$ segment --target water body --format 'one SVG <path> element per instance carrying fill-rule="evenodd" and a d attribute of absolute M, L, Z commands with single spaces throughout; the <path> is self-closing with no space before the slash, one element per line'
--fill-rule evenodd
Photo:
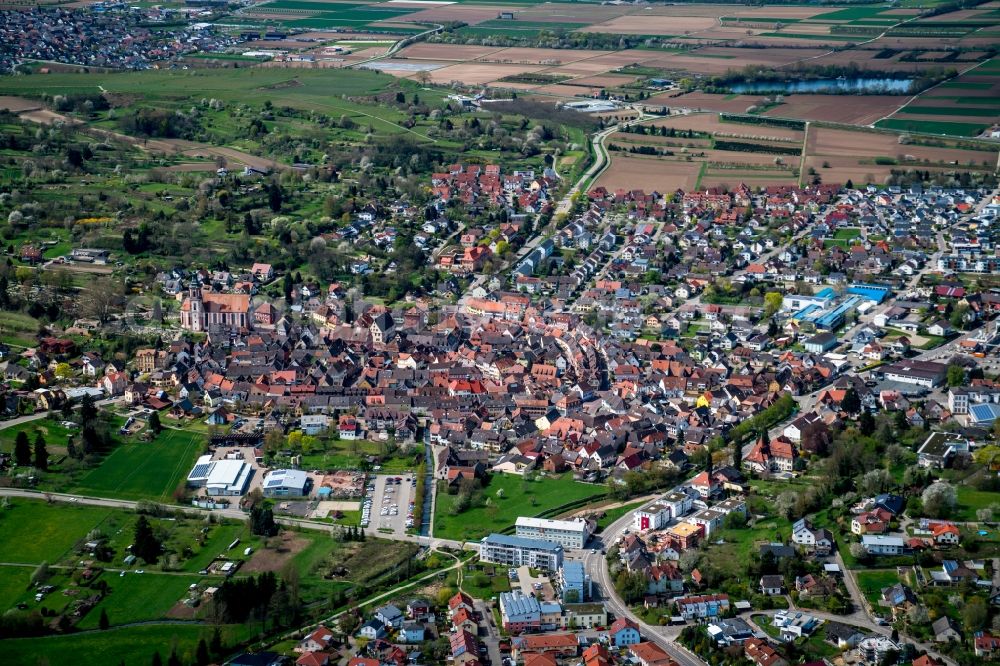
<path fill-rule="evenodd" d="M 765 81 L 734 84 L 729 87 L 733 93 L 749 94 L 818 93 L 835 92 L 848 94 L 862 92 L 866 93 L 903 94 L 909 93 L 913 85 L 913 81 L 909 79 L 875 78 L 856 78 L 848 79 L 821 79 L 798 81 Z"/>

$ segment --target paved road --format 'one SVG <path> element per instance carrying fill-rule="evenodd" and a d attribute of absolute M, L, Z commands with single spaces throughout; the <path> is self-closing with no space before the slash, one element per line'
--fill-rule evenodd
<path fill-rule="evenodd" d="M 75 503 L 127 510 L 134 510 L 139 506 L 140 502 L 119 499 L 11 488 L 0 488 L 0 497 L 18 497 L 67 503 Z M 433 549 L 449 548 L 459 550 L 478 550 L 478 542 L 464 542 L 417 535 L 374 532 L 370 531 L 369 535 L 383 539 L 415 543 Z M 323 531 L 333 534 L 339 532 L 340 528 L 329 523 L 279 516 L 274 518 L 278 524 L 312 530 Z M 248 514 L 240 509 L 217 509 L 209 510 L 191 506 L 163 505 L 167 510 L 181 510 L 186 512 L 200 514 L 211 513 L 226 518 L 245 521 L 249 519 Z"/>
<path fill-rule="evenodd" d="M 704 662 L 698 657 L 676 642 L 681 627 L 663 627 L 650 625 L 644 622 L 630 610 L 615 590 L 605 559 L 599 550 L 609 548 L 623 531 L 631 525 L 633 519 L 631 514 L 626 514 L 605 528 L 603 532 L 592 540 L 590 546 L 598 552 L 587 552 L 583 559 L 585 568 L 595 586 L 595 598 L 600 598 L 605 604 L 608 610 L 618 617 L 625 617 L 638 624 L 644 637 L 662 648 L 682 666 L 703 666 Z"/>
<path fill-rule="evenodd" d="M 661 646 L 683 666 L 698 666 L 704 662 L 675 641 L 683 627 L 665 627 L 648 625 L 632 613 L 616 593 L 603 554 L 588 552 L 584 557 L 585 569 L 600 590 L 608 610 L 620 617 L 627 617 L 638 624 L 644 636 Z M 879 626 L 868 614 L 864 598 L 855 581 L 853 572 L 846 567 L 838 552 L 836 559 L 844 574 L 845 584 L 856 609 L 847 615 L 837 615 L 813 609 L 800 609 L 826 621 L 835 621 L 858 626 L 870 632 L 890 637 L 893 627 Z M 592 543 L 592 548 L 610 547 L 623 531 L 631 526 L 632 518 L 630 514 L 620 518 L 609 526 Z M 917 641 L 911 637 L 903 635 L 904 639 L 915 644 L 918 649 L 937 654 L 935 646 Z M 752 611 L 746 614 L 760 614 L 773 615 L 776 610 L 764 611 Z M 955 666 L 955 661 L 940 656 L 945 663 Z"/>
<path fill-rule="evenodd" d="M 624 128 L 650 120 L 658 116 L 649 115 L 640 110 L 640 116 L 632 120 L 609 127 L 591 136 L 591 146 L 596 156 L 595 160 L 568 191 L 564 197 L 557 206 L 556 213 L 566 213 L 571 209 L 573 196 L 582 189 L 585 185 L 598 176 L 610 165 L 611 160 L 607 150 L 604 145 L 605 140 L 614 133 Z M 630 110 L 634 107 L 626 107 Z"/>
<path fill-rule="evenodd" d="M 474 607 L 482 619 L 480 623 L 480 642 L 486 646 L 490 661 L 493 666 L 500 666 L 503 662 L 503 656 L 499 649 L 500 639 L 500 632 L 497 626 L 492 612 L 485 601 L 476 599 L 474 602 Z"/>
<path fill-rule="evenodd" d="M 4 421 L 0 421 L 0 430 L 10 428 L 22 424 L 45 418 L 49 416 L 48 410 L 36 413 L 18 417 Z M 101 407 L 114 404 L 118 399 L 106 399 L 94 402 L 96 407 Z M 79 405 L 75 405 L 73 409 L 79 409 Z"/>

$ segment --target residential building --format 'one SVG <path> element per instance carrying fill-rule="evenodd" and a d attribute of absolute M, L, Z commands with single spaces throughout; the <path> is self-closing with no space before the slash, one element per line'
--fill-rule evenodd
<path fill-rule="evenodd" d="M 654 643 L 648 641 L 629 646 L 628 651 L 640 666 L 677 666 L 677 662 L 670 657 L 664 650 Z"/>
<path fill-rule="evenodd" d="M 529 655 L 545 654 L 562 659 L 576 656 L 579 651 L 579 639 L 574 633 L 548 633 L 546 634 L 538 634 L 517 636 L 511 642 L 513 659 L 523 659 Z"/>
<path fill-rule="evenodd" d="M 528 566 L 551 571 L 557 571 L 563 562 L 563 546 L 553 542 L 499 534 L 495 533 L 483 538 L 480 544 L 480 560 L 504 565 L 510 567 Z"/>
<path fill-rule="evenodd" d="M 1000 653 L 1000 637 L 994 636 L 990 632 L 982 631 L 974 633 L 974 652 L 976 656 L 992 658 Z"/>
<path fill-rule="evenodd" d="M 405 620 L 405 616 L 399 608 L 390 604 L 377 608 L 373 615 L 386 626 L 393 629 L 401 628 Z"/>
<path fill-rule="evenodd" d="M 758 666 L 788 666 L 788 662 L 771 646 L 764 640 L 757 638 L 751 638 L 743 644 L 745 657 Z"/>
<path fill-rule="evenodd" d="M 712 532 L 720 528 L 727 514 L 714 508 L 704 509 L 684 518 L 684 521 L 702 527 L 705 539 L 709 538 Z"/>
<path fill-rule="evenodd" d="M 918 465 L 925 468 L 934 469 L 943 469 L 951 464 L 954 457 L 958 451 L 968 451 L 968 445 L 961 437 L 950 433 L 938 432 L 929 433 L 927 438 L 921 445 L 917 452 L 918 456 Z"/>
<path fill-rule="evenodd" d="M 590 535 L 590 529 L 586 520 L 556 520 L 528 517 L 517 517 L 515 526 L 516 536 L 529 539 L 549 541 L 559 544 L 566 549 L 582 549 Z"/>
<path fill-rule="evenodd" d="M 709 635 L 719 646 L 728 646 L 741 644 L 754 636 L 753 630 L 742 618 L 731 618 L 727 619 L 716 619 L 711 621 L 706 628 Z"/>
<path fill-rule="evenodd" d="M 623 648 L 640 643 L 642 639 L 640 633 L 638 625 L 626 618 L 619 618 L 608 628 L 608 635 L 612 645 L 619 648 Z"/>
<path fill-rule="evenodd" d="M 933 622 L 931 628 L 935 643 L 961 642 L 962 637 L 960 632 L 952 619 L 947 616 L 942 616 Z"/>
<path fill-rule="evenodd" d="M 856 647 L 859 641 L 863 639 L 865 634 L 855 626 L 833 621 L 827 621 L 824 625 L 825 637 L 826 641 L 843 650 L 850 649 Z"/>
<path fill-rule="evenodd" d="M 504 630 L 513 634 L 539 630 L 541 626 L 541 608 L 538 600 L 533 597 L 525 595 L 519 591 L 505 593 L 500 593 L 500 604 L 501 618 Z"/>
<path fill-rule="evenodd" d="M 335 637 L 332 631 L 321 625 L 318 627 L 299 642 L 295 649 L 296 652 L 317 652 L 327 650 L 333 646 Z"/>
<path fill-rule="evenodd" d="M 730 606 L 728 595 L 724 594 L 715 594 L 713 595 L 700 595 L 677 598 L 673 602 L 678 616 L 682 617 L 686 620 L 711 618 L 720 616 L 728 610 Z"/>
<path fill-rule="evenodd" d="M 906 550 L 906 544 L 903 538 L 899 537 L 884 535 L 866 535 L 862 536 L 862 545 L 869 554 L 881 556 L 886 555 L 898 555 L 903 554 Z"/>
<path fill-rule="evenodd" d="M 559 585 L 560 595 L 564 602 L 571 603 L 585 602 L 590 598 L 592 590 L 591 580 L 584 567 L 583 562 L 576 560 L 564 562 L 559 571 Z"/>
<path fill-rule="evenodd" d="M 377 639 L 385 637 L 387 633 L 385 626 L 382 622 L 377 619 L 373 618 L 363 624 L 358 631 L 358 636 L 373 641 Z"/>
<path fill-rule="evenodd" d="M 661 529 L 667 525 L 671 520 L 673 516 L 670 508 L 666 503 L 656 500 L 636 510 L 633 515 L 633 519 L 634 529 L 638 531 L 657 530 Z"/>
<path fill-rule="evenodd" d="M 750 451 L 743 460 L 743 464 L 751 471 L 759 473 L 793 472 L 799 465 L 799 457 L 796 445 L 782 436 L 769 441 L 766 437 L 760 436 Z"/>
<path fill-rule="evenodd" d="M 601 603 L 582 603 L 578 604 L 570 603 L 564 605 L 564 612 L 560 628 L 565 629 L 573 627 L 580 629 L 590 629 L 607 626 L 608 622 L 608 615 L 605 606 Z"/>
<path fill-rule="evenodd" d="M 759 581 L 759 589 L 762 594 L 768 596 L 778 596 L 782 594 L 784 590 L 784 586 L 783 577 L 779 575 L 763 575 Z"/>
<path fill-rule="evenodd" d="M 680 550 L 696 547 L 704 535 L 703 528 L 701 525 L 686 522 L 682 522 L 669 527 L 665 532 L 676 545 L 676 548 Z"/>
<path fill-rule="evenodd" d="M 831 532 L 825 528 L 815 529 L 807 519 L 803 518 L 795 522 L 792 527 L 792 541 L 807 551 L 822 556 L 828 555 L 831 551 L 833 547 L 833 536 Z"/>
<path fill-rule="evenodd" d="M 460 630 L 449 636 L 449 643 L 451 651 L 451 662 L 457 666 L 464 666 L 467 664 L 474 663 L 478 664 L 478 643 L 475 637 L 468 631 Z"/>

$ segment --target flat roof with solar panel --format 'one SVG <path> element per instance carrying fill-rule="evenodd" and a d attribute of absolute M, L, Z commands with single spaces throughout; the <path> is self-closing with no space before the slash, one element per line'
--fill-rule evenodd
<path fill-rule="evenodd" d="M 219 496 L 236 496 L 241 495 L 245 492 L 254 471 L 253 467 L 242 460 L 212 460 L 211 455 L 203 455 L 196 462 L 187 478 L 187 485 L 194 487 L 204 487 L 208 495 Z"/>
<path fill-rule="evenodd" d="M 263 489 L 265 496 L 305 496 L 309 484 L 309 476 L 301 470 L 283 469 L 271 470 L 264 478 Z"/>
<path fill-rule="evenodd" d="M 968 409 L 971 420 L 977 424 L 984 424 L 993 422 L 1000 417 L 1000 404 L 990 403 L 971 404 Z"/>
<path fill-rule="evenodd" d="M 188 484 L 193 485 L 204 485 L 207 481 L 209 475 L 212 468 L 212 459 L 210 455 L 202 455 L 196 462 L 187 478 Z"/>

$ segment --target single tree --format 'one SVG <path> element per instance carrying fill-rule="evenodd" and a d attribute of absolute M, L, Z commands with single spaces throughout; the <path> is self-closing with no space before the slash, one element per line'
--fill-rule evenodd
<path fill-rule="evenodd" d="M 849 414 L 857 414 L 861 408 L 861 403 L 857 392 L 852 386 L 846 390 L 841 403 L 841 408 Z"/>
<path fill-rule="evenodd" d="M 924 512 L 928 517 L 937 518 L 943 518 L 949 516 L 954 510 L 957 504 L 957 493 L 955 487 L 944 481 L 938 481 L 929 486 L 922 492 L 921 499 Z"/>
<path fill-rule="evenodd" d="M 15 462 L 19 466 L 27 466 L 31 464 L 32 453 L 27 433 L 23 431 L 19 431 L 16 436 L 15 440 L 14 455 Z"/>
<path fill-rule="evenodd" d="M 148 421 L 148 426 L 151 432 L 155 434 L 159 434 L 162 430 L 162 426 L 158 412 L 154 411 L 150 415 Z"/>
<path fill-rule="evenodd" d="M 81 309 L 85 315 L 97 320 L 102 326 L 111 320 L 123 299 L 118 286 L 110 277 L 100 277 L 93 281 L 92 285 L 83 293 L 85 297 L 80 299 Z"/>
<path fill-rule="evenodd" d="M 37 432 L 34 443 L 34 463 L 35 467 L 43 471 L 48 469 L 48 461 L 49 455 L 47 451 L 45 440 L 41 432 Z"/>
<path fill-rule="evenodd" d="M 162 658 L 159 651 L 155 651 L 152 658 L 151 663 L 152 666 L 163 666 Z"/>
<path fill-rule="evenodd" d="M 89 394 L 85 394 L 82 399 L 81 404 L 81 424 L 86 425 L 90 424 L 97 418 L 97 408 L 93 399 Z"/>
<path fill-rule="evenodd" d="M 223 648 L 220 627 L 215 627 L 209 646 L 209 649 L 212 654 L 217 656 L 222 654 Z"/>
<path fill-rule="evenodd" d="M 875 432 L 876 424 L 874 417 L 868 410 L 864 410 L 860 416 L 858 422 L 858 428 L 862 435 L 869 436 Z"/>
<path fill-rule="evenodd" d="M 783 302 L 783 295 L 779 292 L 767 292 L 764 297 L 765 309 L 765 318 L 771 317 L 780 310 Z"/>
<path fill-rule="evenodd" d="M 972 597 L 965 605 L 962 610 L 962 614 L 963 626 L 967 631 L 974 632 L 981 630 L 985 625 L 988 618 L 988 609 L 983 599 L 979 597 Z"/>
<path fill-rule="evenodd" d="M 965 368 L 960 365 L 949 365 L 947 369 L 947 385 L 950 387 L 959 387 L 965 384 Z"/>
<path fill-rule="evenodd" d="M 105 630 L 109 628 L 109 621 L 106 610 L 102 608 L 99 619 L 99 629 Z"/>
<path fill-rule="evenodd" d="M 196 649 L 195 662 L 196 666 L 205 666 L 209 663 L 211 658 L 207 644 L 204 638 L 200 639 Z"/>
<path fill-rule="evenodd" d="M 140 516 L 136 525 L 132 553 L 137 557 L 148 563 L 152 563 L 156 561 L 161 552 L 161 545 L 145 516 Z"/>
<path fill-rule="evenodd" d="M 275 536 L 278 532 L 278 527 L 274 519 L 272 509 L 269 507 L 257 505 L 251 508 L 250 515 L 251 533 L 255 535 L 266 536 Z"/>
<path fill-rule="evenodd" d="M 282 189 L 276 182 L 272 182 L 269 186 L 268 191 L 268 203 L 271 210 L 276 213 L 280 211 L 284 200 Z"/>

